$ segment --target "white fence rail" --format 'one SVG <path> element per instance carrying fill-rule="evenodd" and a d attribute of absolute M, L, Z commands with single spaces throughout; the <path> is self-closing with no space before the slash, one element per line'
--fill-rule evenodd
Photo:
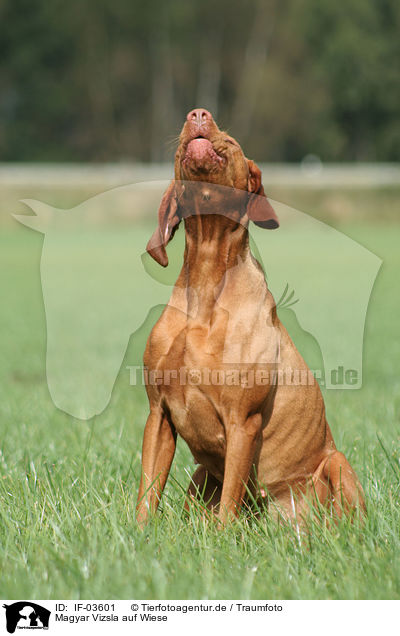
<path fill-rule="evenodd" d="M 77 163 L 72 164 L 0 163 L 0 186 L 13 188 L 24 187 L 79 188 L 109 188 L 125 184 L 144 181 L 170 179 L 173 175 L 173 164 L 153 164 L 121 163 L 99 164 Z M 300 164 L 261 164 L 265 185 L 270 186 L 279 186 L 305 188 L 327 188 L 331 187 L 352 188 L 362 188 L 390 186 L 400 186 L 400 164 L 360 164 L 323 164 L 318 161 L 307 161 Z"/>

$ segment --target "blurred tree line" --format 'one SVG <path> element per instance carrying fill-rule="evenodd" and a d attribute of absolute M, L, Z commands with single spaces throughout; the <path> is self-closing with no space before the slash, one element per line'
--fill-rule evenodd
<path fill-rule="evenodd" d="M 172 159 L 174 144 L 187 111 L 197 105 L 210 109 L 221 126 L 229 130 L 255 159 L 270 161 L 297 161 L 310 152 L 326 160 L 398 161 L 400 157 L 400 123 L 398 115 L 400 100 L 400 3 L 396 0 L 263 0 L 203 0 L 199 2 L 181 0 L 0 0 L 0 160 L 88 160 L 103 161 L 122 160 L 163 161 Z"/>

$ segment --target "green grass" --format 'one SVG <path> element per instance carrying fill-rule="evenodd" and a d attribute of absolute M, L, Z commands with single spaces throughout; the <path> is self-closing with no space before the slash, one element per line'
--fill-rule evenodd
<path fill-rule="evenodd" d="M 400 598 L 400 463 L 399 414 L 400 398 L 398 317 L 400 313 L 398 286 L 400 226 L 396 224 L 356 224 L 341 225 L 341 229 L 379 255 L 384 261 L 371 297 L 365 334 L 364 383 L 360 391 L 326 391 L 327 414 L 337 444 L 357 470 L 366 492 L 368 516 L 363 528 L 344 521 L 329 530 L 315 524 L 309 536 L 298 537 L 295 532 L 264 517 L 258 521 L 244 516 L 221 533 L 193 512 L 189 519 L 182 514 L 183 493 L 194 465 L 187 447 L 180 441 L 161 511 L 144 532 L 139 531 L 133 519 L 140 471 L 141 438 L 148 409 L 144 388 L 129 386 L 126 364 L 135 364 L 140 359 L 150 324 L 131 339 L 107 410 L 87 423 L 77 420 L 56 409 L 49 396 L 45 373 L 46 331 L 39 272 L 42 236 L 23 227 L 7 228 L 0 235 L 1 308 L 0 319 L 0 598 L 211 598 L 323 599 L 328 598 Z"/>

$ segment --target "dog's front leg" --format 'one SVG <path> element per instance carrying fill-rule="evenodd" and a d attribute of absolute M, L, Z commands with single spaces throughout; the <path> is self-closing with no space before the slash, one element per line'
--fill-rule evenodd
<path fill-rule="evenodd" d="M 225 461 L 224 478 L 221 498 L 219 516 L 219 520 L 224 524 L 229 518 L 238 516 L 245 496 L 247 484 L 256 453 L 257 443 L 261 434 L 262 426 L 262 418 L 261 414 L 254 414 L 246 419 L 244 422 L 231 421 L 226 428 L 226 435 L 227 443 Z"/>
<path fill-rule="evenodd" d="M 136 518 L 140 526 L 144 526 L 150 515 L 156 511 L 169 473 L 176 446 L 176 431 L 162 408 L 158 407 L 152 408 L 146 423 L 144 434 L 142 452 L 142 473 L 136 509 Z"/>

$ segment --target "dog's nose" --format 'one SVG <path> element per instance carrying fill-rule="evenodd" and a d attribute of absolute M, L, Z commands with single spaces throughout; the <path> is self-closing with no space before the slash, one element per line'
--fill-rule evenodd
<path fill-rule="evenodd" d="M 207 122 L 213 119 L 211 114 L 209 111 L 199 108 L 201 109 L 195 109 L 189 112 L 187 116 L 187 121 L 196 124 L 199 128 Z"/>

